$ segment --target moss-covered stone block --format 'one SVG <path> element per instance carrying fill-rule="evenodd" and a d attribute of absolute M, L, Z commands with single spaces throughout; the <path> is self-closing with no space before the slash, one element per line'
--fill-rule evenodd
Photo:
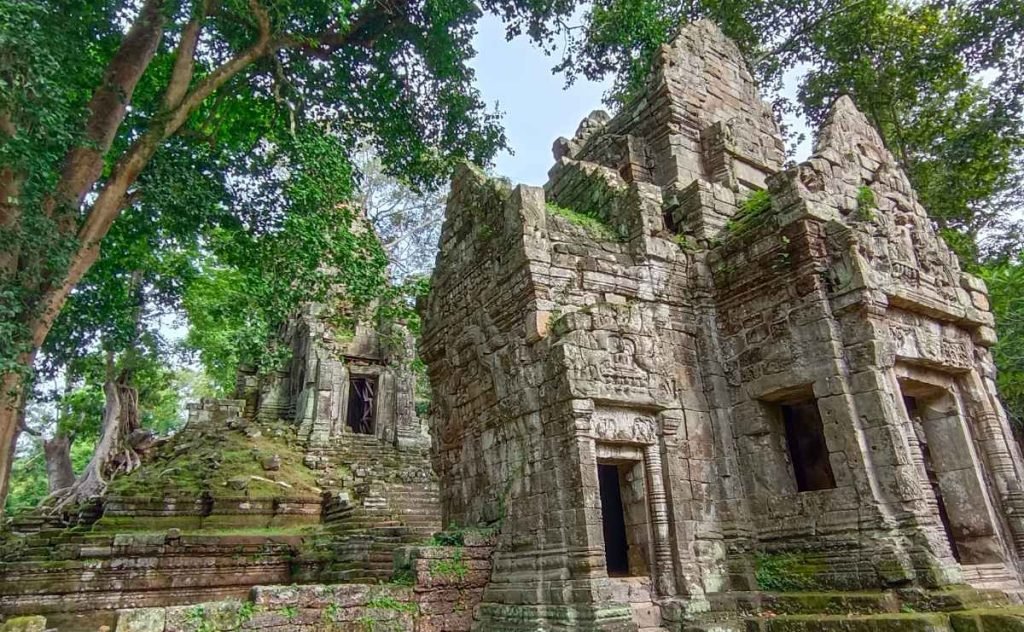
<path fill-rule="evenodd" d="M 800 615 L 782 616 L 757 620 L 754 626 L 748 625 L 748 632 L 950 632 L 948 617 L 940 614 L 893 614 L 858 616 L 828 615 Z"/>
<path fill-rule="evenodd" d="M 23 616 L 10 619 L 0 625 L 0 632 L 44 632 L 46 629 L 46 618 L 41 616 Z"/>
<path fill-rule="evenodd" d="M 980 610 L 952 613 L 949 618 L 953 632 L 1024 632 L 1024 611 L 1016 609 L 1007 611 L 993 610 Z"/>

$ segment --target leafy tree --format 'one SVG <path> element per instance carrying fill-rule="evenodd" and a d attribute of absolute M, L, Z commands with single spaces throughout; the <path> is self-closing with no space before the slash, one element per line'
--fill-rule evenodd
<path fill-rule="evenodd" d="M 504 141 L 495 116 L 486 112 L 472 83 L 473 75 L 467 64 L 478 6 L 468 0 L 374 2 L 313 0 L 0 0 L 0 290 L 3 325 L 0 331 L 0 499 L 5 497 L 26 383 L 33 362 L 70 293 L 96 261 L 112 224 L 140 192 L 140 177 L 162 150 L 179 141 L 194 148 L 204 144 L 232 157 L 229 164 L 245 165 L 265 137 L 276 146 L 289 134 L 316 127 L 330 130 L 344 141 L 369 137 L 390 171 L 403 173 L 411 182 L 428 183 L 458 159 L 486 160 Z M 512 35 L 525 31 L 538 40 L 549 32 L 547 23 L 573 9 L 568 0 L 485 0 L 481 8 L 500 14 Z"/>
<path fill-rule="evenodd" d="M 1004 261 L 980 268 L 980 274 L 987 284 L 990 294 L 991 307 L 995 317 L 999 339 L 993 350 L 994 358 L 1000 370 L 997 377 L 1000 394 L 1017 429 L 1024 427 L 1024 260 L 1019 258 L 1015 261 Z"/>
<path fill-rule="evenodd" d="M 279 347 L 275 333 L 297 307 L 306 302 L 324 303 L 344 285 L 344 313 L 366 310 L 385 292 L 387 259 L 374 233 L 359 216 L 358 208 L 347 202 L 352 193 L 353 175 L 343 150 L 331 136 L 312 134 L 295 139 L 298 153 L 305 155 L 301 162 L 290 167 L 288 180 L 279 183 L 285 208 L 280 209 L 281 225 L 262 232 L 221 229 L 211 234 L 207 250 L 201 264 L 201 274 L 185 289 L 184 304 L 190 323 L 186 344 L 199 353 L 201 362 L 222 392 L 232 392 L 237 365 L 244 364 L 263 370 L 279 367 L 289 350 Z M 277 169 L 272 152 L 267 157 L 269 170 Z"/>
<path fill-rule="evenodd" d="M 412 276 L 427 274 L 432 269 L 445 209 L 446 190 L 417 190 L 385 172 L 383 165 L 370 149 L 357 152 L 355 164 L 360 174 L 355 198 L 378 236 L 388 260 L 392 279 L 400 281 Z"/>

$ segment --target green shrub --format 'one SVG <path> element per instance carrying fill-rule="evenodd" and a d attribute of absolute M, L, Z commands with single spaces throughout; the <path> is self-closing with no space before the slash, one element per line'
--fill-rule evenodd
<path fill-rule="evenodd" d="M 557 205 L 549 202 L 546 206 L 549 213 L 562 217 L 574 224 L 581 227 L 589 234 L 596 239 L 607 241 L 619 241 L 620 237 L 604 220 L 594 215 L 587 214 L 563 207 Z"/>
<path fill-rule="evenodd" d="M 735 215 L 726 222 L 726 230 L 734 234 L 740 234 L 752 227 L 771 209 L 771 197 L 767 190 L 756 190 L 739 203 L 739 209 Z"/>
<path fill-rule="evenodd" d="M 872 189 L 866 185 L 862 185 L 858 189 L 856 200 L 857 206 L 857 213 L 859 218 L 866 221 L 871 221 L 875 218 L 874 211 L 877 207 L 874 193 Z"/>

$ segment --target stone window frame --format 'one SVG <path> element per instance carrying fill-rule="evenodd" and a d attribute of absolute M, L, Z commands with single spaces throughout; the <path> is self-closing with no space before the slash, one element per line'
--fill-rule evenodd
<path fill-rule="evenodd" d="M 830 443 L 824 424 L 825 417 L 821 412 L 819 400 L 813 389 L 813 384 L 808 382 L 795 385 L 763 394 L 755 399 L 759 412 L 767 420 L 766 429 L 774 437 L 785 462 L 785 469 L 789 473 L 791 488 L 777 490 L 776 495 L 782 497 L 819 494 L 828 496 L 840 488 L 835 465 L 832 461 L 832 455 L 839 453 Z M 793 458 L 787 439 L 786 425 L 783 416 L 783 406 L 792 406 L 798 404 L 808 404 L 813 402 L 822 423 L 822 436 L 830 469 L 833 477 L 833 487 L 803 490 L 799 489 Z"/>

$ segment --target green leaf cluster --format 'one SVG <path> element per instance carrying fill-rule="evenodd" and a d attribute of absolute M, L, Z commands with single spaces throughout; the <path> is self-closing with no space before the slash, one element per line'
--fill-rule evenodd
<path fill-rule="evenodd" d="M 735 235 L 742 233 L 757 224 L 771 209 L 772 200 L 767 190 L 757 190 L 752 192 L 739 203 L 739 208 L 735 215 L 726 222 L 726 230 Z"/>

